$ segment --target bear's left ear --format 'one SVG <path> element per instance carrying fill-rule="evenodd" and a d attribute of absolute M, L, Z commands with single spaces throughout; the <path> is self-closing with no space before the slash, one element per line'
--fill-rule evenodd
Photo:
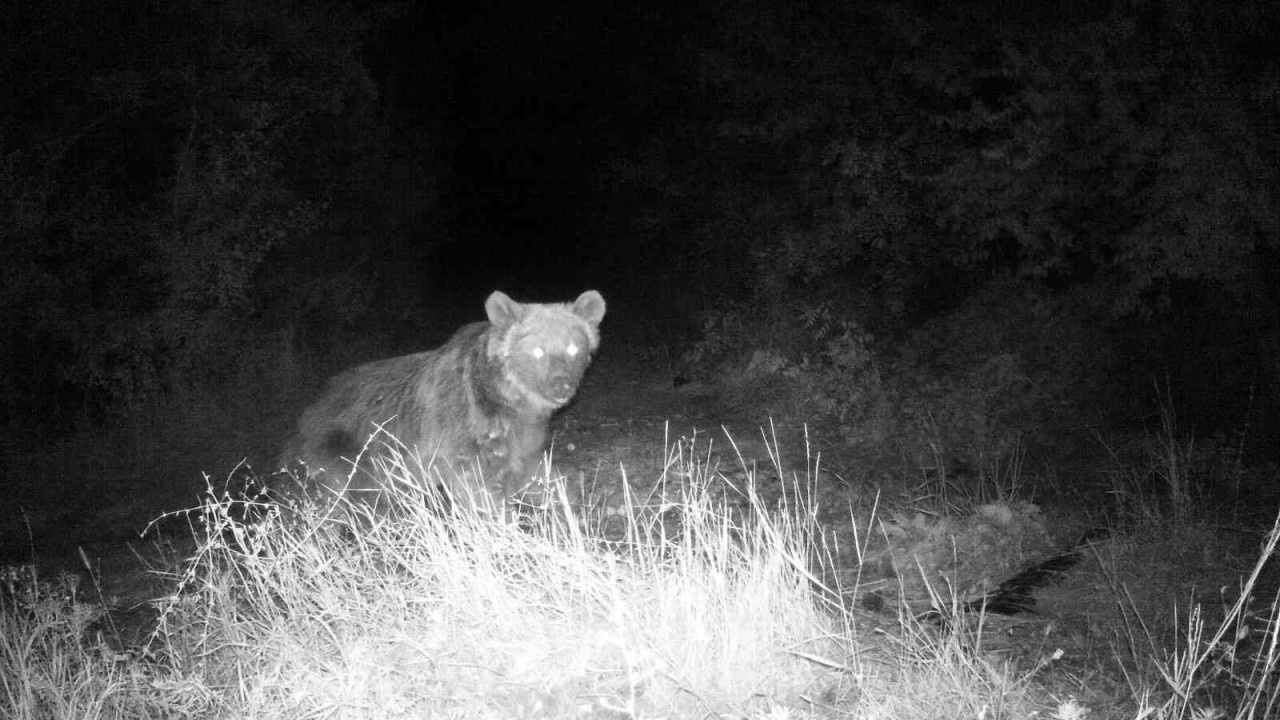
<path fill-rule="evenodd" d="M 585 320 L 593 326 L 599 325 L 604 315 L 606 308 L 605 302 L 600 293 L 594 290 L 589 290 L 582 293 L 575 301 L 572 310 L 575 315 Z"/>
<path fill-rule="evenodd" d="M 485 303 L 486 314 L 490 322 L 494 325 L 501 328 L 511 327 L 517 323 L 524 317 L 525 307 L 500 291 L 494 291 L 487 299 Z"/>

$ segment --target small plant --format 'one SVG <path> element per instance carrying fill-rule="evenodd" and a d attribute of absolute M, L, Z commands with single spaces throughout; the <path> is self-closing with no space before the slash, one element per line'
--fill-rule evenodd
<path fill-rule="evenodd" d="M 138 655 L 119 649 L 117 634 L 102 631 L 110 628 L 105 607 L 87 600 L 80 591 L 78 575 L 63 573 L 49 580 L 41 577 L 34 565 L 6 567 L 0 587 L 0 717 L 16 720 L 51 720 L 61 718 L 170 718 L 164 696 L 150 683 L 155 677 L 146 665 L 138 664 Z"/>
<path fill-rule="evenodd" d="M 1271 590 L 1262 613 L 1254 611 L 1255 593 L 1265 590 L 1260 582 L 1264 568 L 1280 545 L 1280 516 L 1262 544 L 1261 556 L 1239 588 L 1233 589 L 1235 597 L 1217 622 L 1207 623 L 1202 605 L 1191 604 L 1176 648 L 1169 652 L 1156 642 L 1140 615 L 1133 613 L 1134 621 L 1128 625 L 1130 646 L 1145 645 L 1158 673 L 1159 685 L 1133 687 L 1134 694 L 1144 698 L 1137 717 L 1155 720 L 1204 720 L 1208 718 L 1273 718 L 1280 708 L 1280 591 Z"/>

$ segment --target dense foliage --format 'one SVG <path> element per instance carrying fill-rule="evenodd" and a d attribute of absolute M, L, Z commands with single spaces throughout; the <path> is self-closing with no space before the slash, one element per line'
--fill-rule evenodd
<path fill-rule="evenodd" d="M 753 294 L 766 296 L 788 281 L 879 284 L 878 297 L 911 304 L 941 277 L 963 290 L 1003 272 L 1055 285 L 1087 285 L 1096 295 L 1099 309 L 1115 314 L 1159 309 L 1177 281 L 1209 282 L 1242 296 L 1264 299 L 1278 243 L 1276 141 L 1280 74 L 1264 49 L 1280 13 L 1254 3 L 1194 7 L 1165 2 L 1131 6 L 1077 3 L 999 9 L 972 2 L 933 7 L 920 3 L 743 3 L 723 6 L 716 30 L 691 39 L 698 72 L 689 114 L 672 122 L 619 177 L 636 187 L 647 183 L 667 199 L 642 219 L 654 229 L 685 225 L 698 239 L 691 253 L 711 253 L 737 270 Z"/>
<path fill-rule="evenodd" d="M 711 28 L 687 39 L 698 74 L 688 79 L 689 113 L 673 117 L 615 177 L 645 202 L 634 226 L 656 244 L 673 235 L 693 240 L 679 245 L 677 266 L 702 272 L 703 287 L 746 303 L 741 318 L 726 320 L 722 301 L 700 349 L 726 345 L 723 327 L 805 363 L 804 344 L 794 342 L 795 321 L 779 336 L 778 314 L 802 318 L 834 306 L 856 325 L 888 340 L 931 327 L 934 341 L 952 334 L 971 340 L 963 365 L 977 370 L 1004 356 L 1044 367 L 1042 343 L 1025 340 L 1091 327 L 1092 360 L 1120 362 L 1071 368 L 1070 375 L 1093 374 L 1089 387 L 1116 380 L 1131 398 L 1150 399 L 1152 377 L 1171 378 L 1178 404 L 1201 425 L 1245 423 L 1247 414 L 1280 398 L 1277 367 L 1280 332 L 1280 150 L 1280 72 L 1267 40 L 1280 26 L 1280 10 L 1253 3 L 1194 5 L 1179 3 L 932 4 L 890 1 L 862 3 L 723 3 Z M 991 332 L 1003 317 L 974 317 L 984 308 L 999 313 L 1046 292 L 1053 296 L 1049 313 L 1025 305 L 1023 337 Z M 1058 376 L 1051 384 L 1056 405 L 1090 396 L 1088 389 Z M 905 381 L 947 370 L 924 358 Z M 865 413 L 865 382 L 846 404 Z"/>
<path fill-rule="evenodd" d="M 1225 362 L 1244 370 L 1216 395 L 1280 397 L 1280 221 L 1277 217 L 1280 69 L 1269 46 L 1280 27 L 1280 10 L 1272 3 L 1076 2 L 1014 6 L 978 2 L 724 0 L 544 15 L 501 3 L 483 8 L 231 0 L 217 3 L 140 3 L 127 9 L 65 2 L 4 10 L 0 72 L 8 101 L 0 112 L 0 231 L 6 272 L 0 287 L 1 418 L 10 431 L 60 427 L 150 399 L 246 383 L 245 373 L 277 379 L 310 362 L 306 353 L 343 347 L 340 332 L 413 312 L 425 270 L 456 235 L 511 234 L 454 276 L 484 292 L 522 266 L 543 277 L 591 276 L 637 309 L 680 307 L 699 360 L 738 337 L 764 343 L 794 369 L 823 356 L 840 373 L 851 363 L 843 337 L 904 340 L 944 321 L 996 327 L 972 314 L 1029 296 L 1054 309 L 1026 315 L 1040 338 L 1065 321 L 1102 330 L 1128 364 L 1101 368 L 1144 392 L 1153 373 L 1194 382 Z M 1014 352 L 1023 368 L 1037 347 L 1005 333 L 964 361 L 973 369 Z M 889 368 L 903 366 L 883 344 L 854 343 Z M 561 219 L 534 240 L 520 235 L 534 206 L 537 224 Z M 1169 359 L 1201 345 L 1227 348 L 1208 360 Z M 635 293 L 635 275 L 654 279 Z"/>
<path fill-rule="evenodd" d="M 174 393 L 210 390 L 288 361 L 288 338 L 278 335 L 313 314 L 359 314 L 369 305 L 369 278 L 359 281 L 374 232 L 401 218 L 387 215 L 386 191 L 360 179 L 406 172 L 385 146 L 376 88 L 359 55 L 367 22 L 339 8 L 284 1 L 195 4 L 145 3 L 128 7 L 56 3 L 6 11 L 10 42 L 1 61 L 8 103 L 0 121 L 0 227 L 6 271 L 0 294 L 0 362 L 4 366 L 3 417 L 7 428 L 38 432 Z M 394 208 L 395 213 L 421 213 L 430 199 L 426 192 L 413 204 Z M 383 218 L 349 233 L 365 217 Z"/>

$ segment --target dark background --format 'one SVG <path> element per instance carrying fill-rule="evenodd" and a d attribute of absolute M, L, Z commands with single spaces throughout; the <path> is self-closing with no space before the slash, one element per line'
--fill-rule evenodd
<path fill-rule="evenodd" d="M 137 446 L 195 447 L 221 428 L 220 442 L 271 445 L 324 375 L 351 363 L 432 346 L 480 311 L 493 288 L 527 300 L 566 300 L 591 287 L 609 299 L 603 360 L 644 366 L 675 381 L 716 378 L 761 347 L 822 391 L 817 410 L 851 433 L 868 363 L 908 386 L 939 378 L 943 406 L 1002 393 L 1027 398 L 1028 428 L 1143 426 L 1168 402 L 1189 430 L 1207 437 L 1242 437 L 1253 455 L 1274 457 L 1280 377 L 1280 223 L 1277 218 L 1280 129 L 1280 8 L 1275 3 L 810 1 L 361 3 L 153 1 L 17 3 L 0 11 L 0 424 L 11 482 L 33 455 L 48 455 L 89 433 L 120 432 L 135 449 L 134 473 L 166 460 L 138 453 Z M 877 401 L 911 405 L 903 390 L 884 390 Z M 41 482 L 81 482 L 51 470 Z"/>

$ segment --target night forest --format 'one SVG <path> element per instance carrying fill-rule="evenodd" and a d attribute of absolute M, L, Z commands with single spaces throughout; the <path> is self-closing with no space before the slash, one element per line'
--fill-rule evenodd
<path fill-rule="evenodd" d="M 889 488 L 902 473 L 964 485 L 1010 459 L 1057 479 L 1041 502 L 1090 504 L 1115 488 L 1096 484 L 1096 458 L 1145 460 L 1137 436 L 1155 430 L 1203 467 L 1273 468 L 1280 452 L 1280 3 L 1251 0 L 1065 0 L 1058 2 L 890 0 L 728 0 L 407 2 L 279 0 L 6 2 L 0 20 L 0 552 L 20 559 L 40 547 L 132 538 L 155 515 L 192 505 L 211 481 L 266 475 L 299 414 L 333 373 L 362 362 L 430 349 L 482 314 L 494 289 L 522 301 L 566 301 L 594 288 L 608 301 L 599 354 L 563 425 L 637 421 L 642 412 L 661 444 L 661 417 L 756 433 L 772 421 L 823 446 L 849 486 Z M 1165 503 L 1276 506 L 1275 478 L 1224 485 L 1191 470 L 1177 483 L 1145 475 Z"/>
<path fill-rule="evenodd" d="M 255 431 L 280 426 L 326 375 L 359 361 L 428 348 L 477 315 L 491 289 L 527 299 L 563 299 L 597 286 L 611 301 L 604 356 L 685 380 L 757 351 L 825 386 L 821 411 L 850 419 L 865 401 L 867 364 L 923 378 L 1001 363 L 1027 381 L 964 379 L 964 393 L 1020 395 L 989 411 L 1029 415 L 1033 434 L 1047 423 L 1140 426 L 1163 398 L 1196 433 L 1224 435 L 1250 425 L 1249 449 L 1273 458 L 1280 384 L 1279 68 L 1270 43 L 1280 29 L 1280 10 L 1268 3 L 1005 3 L 821 2 L 364 4 L 257 2 L 20 4 L 4 11 L 0 69 L 6 99 L 0 119 L 0 233 L 5 270 L 0 288 L 0 410 L 6 456 L 40 454 L 73 434 L 145 424 L 133 439 L 154 473 L 166 473 L 163 443 L 183 456 L 216 433 L 236 435 L 252 455 Z"/>

